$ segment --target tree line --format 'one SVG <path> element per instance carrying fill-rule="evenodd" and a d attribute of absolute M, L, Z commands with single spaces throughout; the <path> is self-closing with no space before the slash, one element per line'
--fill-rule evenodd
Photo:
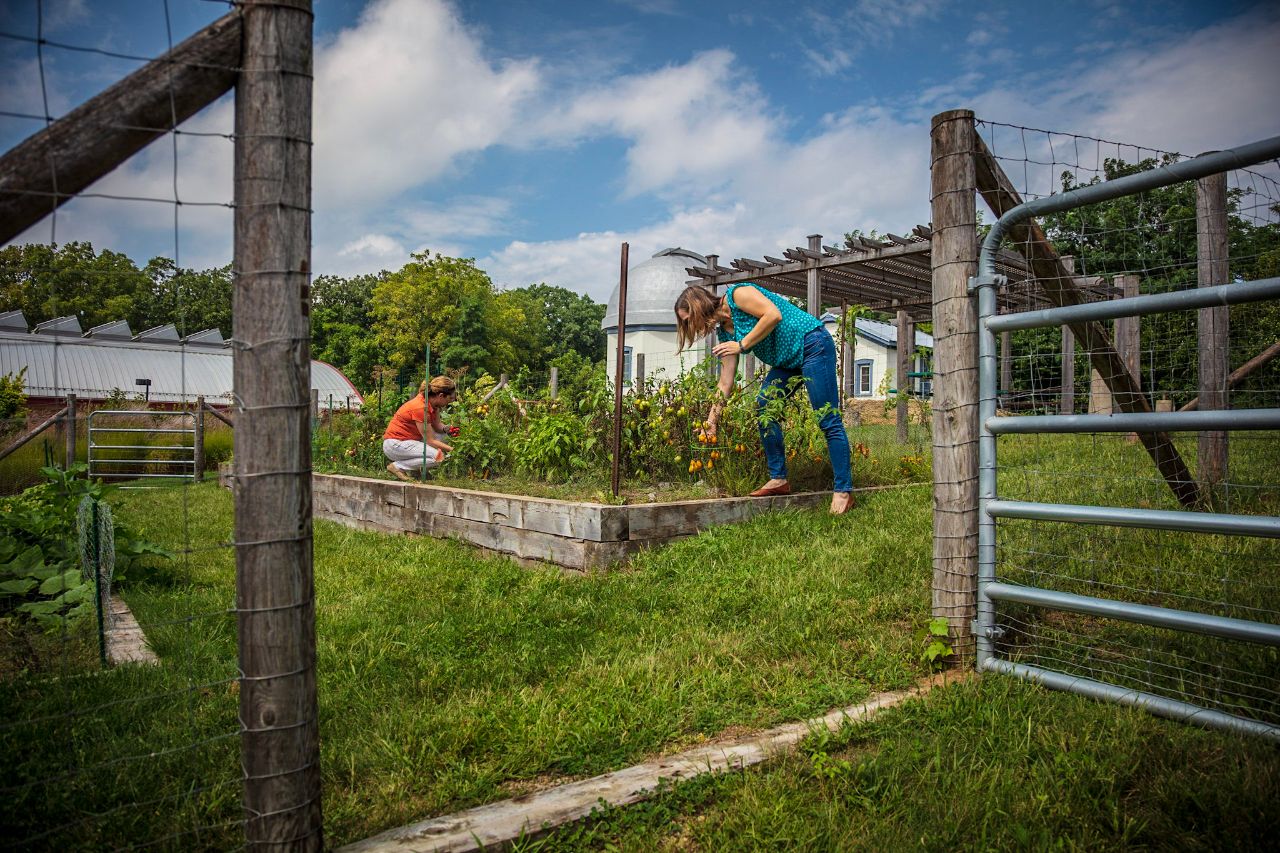
<path fill-rule="evenodd" d="M 1123 273 L 1139 274 L 1141 293 L 1158 293 L 1197 287 L 1197 214 L 1195 181 L 1181 183 L 1045 216 L 1044 231 L 1061 255 L 1074 257 L 1077 275 L 1108 277 Z M 1145 316 L 1141 318 L 1143 384 L 1181 404 L 1198 395 L 1199 350 L 1195 310 Z M 1227 202 L 1229 281 L 1251 281 L 1280 275 L 1280 206 L 1277 199 L 1249 190 L 1229 187 Z M 1273 301 L 1232 306 L 1230 310 L 1229 369 L 1235 369 L 1280 338 L 1280 303 Z M 1013 392 L 1059 387 L 1063 373 L 1059 357 L 1059 329 L 1022 330 L 1013 334 L 1013 358 L 1032 353 L 1045 357 L 1037 359 L 1033 369 L 1015 372 Z M 1104 161 L 1103 175 L 1078 183 L 1068 171 L 1060 176 L 1062 192 L 1167 165 L 1177 158 L 1167 156 L 1131 163 L 1110 157 Z M 1241 391 L 1272 393 L 1280 379 L 1280 362 L 1274 362 L 1238 386 Z M 1083 353 L 1077 352 L 1075 386 L 1088 388 L 1088 363 Z"/>
<path fill-rule="evenodd" d="M 566 288 L 542 283 L 501 291 L 473 260 L 422 252 L 398 271 L 354 276 L 319 275 L 311 282 L 311 356 L 336 366 L 366 395 L 381 386 L 397 387 L 415 383 L 422 373 L 429 344 L 432 373 L 447 372 L 465 381 L 481 375 L 506 373 L 526 387 L 544 386 L 553 365 L 567 378 L 589 372 L 605 355 L 605 336 L 600 326 L 606 307 Z M 231 265 L 209 270 L 182 269 L 166 258 L 156 256 L 140 268 L 128 256 L 109 250 L 97 252 L 89 242 L 73 242 L 58 246 L 37 243 L 0 248 L 0 312 L 22 310 L 29 325 L 64 316 L 75 316 L 84 329 L 123 318 L 135 333 L 171 322 L 182 336 L 216 327 L 227 339 L 233 336 Z"/>

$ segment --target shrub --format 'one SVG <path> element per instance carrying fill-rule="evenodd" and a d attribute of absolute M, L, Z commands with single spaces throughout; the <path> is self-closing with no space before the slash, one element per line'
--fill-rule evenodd
<path fill-rule="evenodd" d="M 27 397 L 25 393 L 25 375 L 27 369 L 24 365 L 16 374 L 5 374 L 0 377 L 0 420 L 14 419 L 25 417 L 27 410 Z"/>
<path fill-rule="evenodd" d="M 47 482 L 29 488 L 18 495 L 0 501 L 0 613 L 14 612 L 35 620 L 41 626 L 52 629 L 95 613 L 93 585 L 81 575 L 76 526 L 77 508 L 85 496 L 101 501 L 112 489 L 100 482 L 83 478 L 88 468 L 79 462 L 66 471 L 51 466 L 40 469 Z M 114 527 L 116 554 L 114 578 L 119 581 L 146 556 L 171 556 L 168 552 L 134 534 L 127 526 L 117 523 Z"/>

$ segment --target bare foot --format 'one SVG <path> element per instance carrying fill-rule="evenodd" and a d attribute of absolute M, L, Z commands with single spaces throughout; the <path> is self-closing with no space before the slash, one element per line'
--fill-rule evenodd
<path fill-rule="evenodd" d="M 834 515 L 842 515 L 855 505 L 851 492 L 834 492 L 830 509 L 830 513 Z"/>
<path fill-rule="evenodd" d="M 404 471 L 400 469 L 393 463 L 390 463 L 386 466 L 388 471 L 400 480 L 408 482 L 413 482 L 414 478 Z"/>
<path fill-rule="evenodd" d="M 763 486 L 750 493 L 751 497 L 760 497 L 790 494 L 790 488 L 787 480 L 779 479 L 774 478 L 770 480 Z"/>

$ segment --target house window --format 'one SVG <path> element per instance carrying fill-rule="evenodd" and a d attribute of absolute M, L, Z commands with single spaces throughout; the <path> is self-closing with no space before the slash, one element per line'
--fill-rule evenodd
<path fill-rule="evenodd" d="M 623 377 L 623 387 L 629 387 L 632 385 L 633 369 L 633 360 L 632 356 L 633 348 L 624 346 Z"/>
<path fill-rule="evenodd" d="M 870 396 L 872 393 L 872 360 L 859 360 L 855 362 L 854 383 L 854 390 L 855 396 Z"/>

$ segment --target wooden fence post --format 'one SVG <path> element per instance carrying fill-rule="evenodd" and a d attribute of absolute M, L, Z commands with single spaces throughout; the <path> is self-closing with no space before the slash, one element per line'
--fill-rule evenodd
<path fill-rule="evenodd" d="M 635 353 L 634 357 L 635 363 L 635 378 L 633 387 L 638 391 L 642 388 L 645 377 L 645 353 Z"/>
<path fill-rule="evenodd" d="M 1205 287 L 1229 283 L 1226 199 L 1226 174 L 1217 174 L 1197 181 L 1197 220 L 1198 286 Z M 1227 383 L 1229 335 L 1229 308 L 1225 306 L 1199 309 L 1198 326 L 1198 358 L 1199 409 L 1203 411 L 1228 409 Z M 1198 439 L 1198 478 L 1203 492 L 1226 479 L 1228 472 L 1228 446 L 1227 433 L 1223 431 L 1200 432 Z"/>
<path fill-rule="evenodd" d="M 204 448 L 205 426 L 204 416 L 205 410 L 205 399 L 204 395 L 198 395 L 196 401 L 194 427 L 194 447 L 193 476 L 196 482 L 203 482 L 205 464 L 205 455 Z"/>
<path fill-rule="evenodd" d="M 932 290 L 935 346 L 933 416 L 935 453 L 934 481 L 932 613 L 949 621 L 954 650 L 969 658 L 975 649 L 970 623 L 976 613 L 978 502 L 978 400 L 976 342 L 977 322 L 975 306 L 967 291 L 968 281 L 977 271 L 975 140 L 974 113 L 968 110 L 954 110 L 933 116 L 931 131 Z"/>
<path fill-rule="evenodd" d="M 1061 329 L 1061 381 L 1060 414 L 1069 415 L 1074 413 L 1075 371 L 1075 343 L 1074 334 L 1070 326 L 1064 325 Z"/>
<path fill-rule="evenodd" d="M 245 0 L 243 4 L 243 51 L 235 101 L 234 317 L 238 341 L 233 368 L 237 407 L 235 437 L 235 527 L 240 680 L 241 759 L 244 775 L 245 841 L 250 851 L 323 850 L 316 685 L 315 611 L 312 554 L 312 527 L 309 324 L 307 314 L 310 268 L 312 45 L 313 14 L 311 0 Z"/>
<path fill-rule="evenodd" d="M 550 367 L 549 392 L 549 398 L 552 402 L 557 399 L 558 391 L 558 368 L 554 366 Z"/>
<path fill-rule="evenodd" d="M 1116 348 L 1121 360 L 1132 377 L 1135 388 L 1142 389 L 1140 317 L 1121 317 L 1115 320 L 1115 340 Z M 1123 275 L 1115 277 L 1115 283 L 1120 289 L 1120 298 L 1128 299 L 1139 295 L 1140 279 L 1137 275 Z M 1125 439 L 1132 444 L 1139 439 L 1136 433 L 1129 433 Z"/>
<path fill-rule="evenodd" d="M 75 462 L 77 451 L 76 445 L 77 441 L 77 398 L 75 394 L 66 394 L 66 428 L 65 435 L 66 441 L 65 466 L 68 471 Z"/>

